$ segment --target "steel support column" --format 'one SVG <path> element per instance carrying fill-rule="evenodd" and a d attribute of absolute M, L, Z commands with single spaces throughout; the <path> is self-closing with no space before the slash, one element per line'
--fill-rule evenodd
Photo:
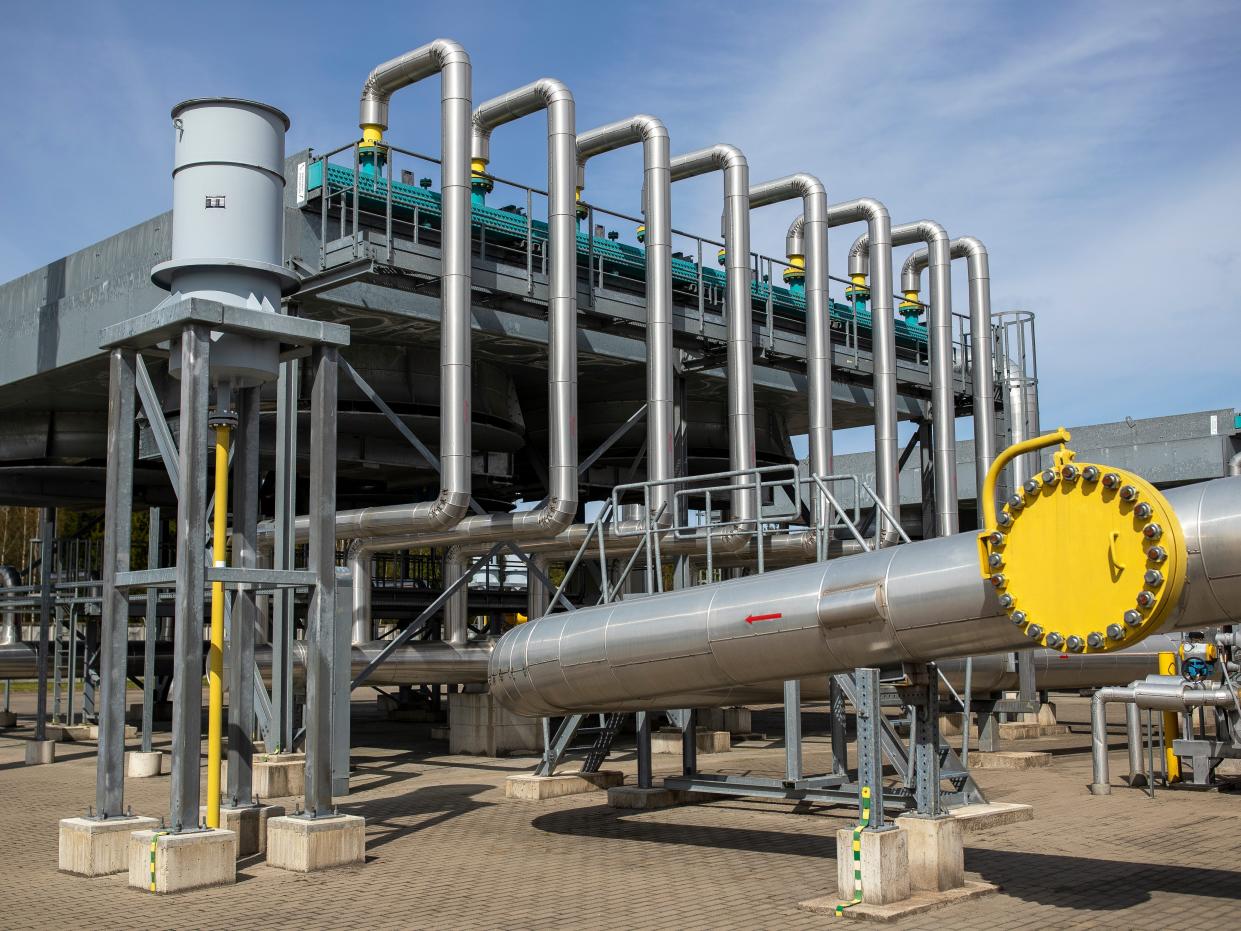
<path fill-rule="evenodd" d="M 789 680 L 784 683 L 784 728 L 786 751 L 786 779 L 791 782 L 799 780 L 803 777 L 802 745 L 801 693 L 800 680 Z"/>
<path fill-rule="evenodd" d="M 177 521 L 173 701 L 170 824 L 174 832 L 196 829 L 199 823 L 202 696 L 207 482 L 209 466 L 208 424 L 210 335 L 205 325 L 189 325 L 182 331 L 179 439 L 178 448 L 180 482 Z"/>
<path fill-rule="evenodd" d="M 254 657 L 255 629 L 257 615 L 256 595 L 252 588 L 243 584 L 234 592 L 229 647 L 229 686 L 227 736 L 228 752 L 228 781 L 224 803 L 234 808 L 253 805 Z M 238 569 L 253 569 L 257 567 L 256 547 L 258 512 L 260 429 L 260 397 L 258 388 L 247 388 L 238 392 L 236 401 L 238 421 L 233 443 L 233 494 L 232 561 Z"/>
<path fill-rule="evenodd" d="M 922 681 L 917 684 L 916 708 L 916 725 L 912 736 L 914 743 L 915 798 L 917 814 L 934 818 L 941 813 L 940 794 L 939 737 L 939 677 L 935 664 L 928 664 L 922 668 Z"/>
<path fill-rule="evenodd" d="M 332 814 L 331 753 L 331 690 L 334 659 L 334 627 L 336 620 L 335 525 L 336 499 L 336 417 L 338 386 L 338 353 L 334 347 L 317 347 L 313 355 L 310 451 L 310 529 L 308 567 L 317 578 L 308 613 L 306 645 L 306 752 L 304 804 L 307 818 Z"/>
<path fill-rule="evenodd" d="M 156 682 L 155 663 L 159 588 L 152 587 L 147 589 L 145 600 L 143 683 L 143 700 L 141 730 L 141 751 L 151 753 Z M 162 542 L 163 524 L 160 508 L 156 507 L 148 510 L 148 538 L 147 569 L 158 567 Z"/>
<path fill-rule="evenodd" d="M 636 755 L 638 788 L 652 788 L 652 751 L 651 728 L 651 712 L 641 711 L 636 713 Z"/>
<path fill-rule="evenodd" d="M 833 764 L 832 771 L 833 775 L 847 775 L 848 769 L 846 729 L 845 695 L 835 676 L 831 676 L 828 685 L 831 749 Z"/>
<path fill-rule="evenodd" d="M 55 508 L 44 508 L 41 513 L 40 536 L 40 613 L 38 655 L 36 714 L 34 740 L 39 741 L 46 740 L 47 702 L 47 675 L 50 629 L 53 608 L 52 569 L 54 558 L 54 538 L 56 523 Z"/>
<path fill-rule="evenodd" d="M 132 498 L 135 428 L 135 354 L 131 349 L 113 348 L 110 353 L 110 375 L 104 527 L 102 561 L 102 593 L 99 667 L 102 693 L 98 719 L 99 735 L 97 762 L 96 801 L 97 818 L 103 819 L 124 815 L 124 742 L 129 604 L 129 591 L 115 587 L 117 572 L 129 572 L 132 519 Z M 70 649 L 76 648 L 71 639 Z"/>
<path fill-rule="evenodd" d="M 879 669 L 874 668 L 860 668 L 855 670 L 856 696 L 858 774 L 857 781 L 860 788 L 870 788 L 871 830 L 881 830 L 885 828 L 883 795 L 881 727 L 881 717 Z M 861 809 L 861 798 L 859 798 L 859 813 Z"/>
<path fill-rule="evenodd" d="M 297 474 L 297 410 L 300 363 L 297 359 L 281 364 L 277 385 L 275 500 L 275 541 L 272 565 L 276 569 L 293 569 L 294 562 Z M 271 688 L 273 741 L 276 750 L 292 750 L 294 731 L 294 708 L 292 686 L 292 646 L 296 633 L 294 614 L 295 594 L 293 588 L 282 588 L 272 596 L 271 610 L 272 676 Z"/>

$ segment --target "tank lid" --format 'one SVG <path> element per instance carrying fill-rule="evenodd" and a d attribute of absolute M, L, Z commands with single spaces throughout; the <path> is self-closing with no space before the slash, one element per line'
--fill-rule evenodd
<path fill-rule="evenodd" d="M 227 105 L 241 105 L 255 108 L 266 111 L 278 117 L 283 123 L 286 131 L 290 128 L 291 124 L 289 117 L 278 108 L 262 102 L 243 98 L 221 97 L 204 97 L 187 99 L 175 105 L 171 111 L 171 117 L 175 118 L 185 110 L 195 106 L 220 104 Z"/>

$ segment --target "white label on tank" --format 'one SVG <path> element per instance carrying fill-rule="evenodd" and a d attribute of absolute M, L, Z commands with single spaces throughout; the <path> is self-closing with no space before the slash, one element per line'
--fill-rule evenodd
<path fill-rule="evenodd" d="M 306 201 L 306 180 L 307 162 L 302 162 L 297 164 L 296 185 L 296 201 L 298 206 L 303 206 Z"/>

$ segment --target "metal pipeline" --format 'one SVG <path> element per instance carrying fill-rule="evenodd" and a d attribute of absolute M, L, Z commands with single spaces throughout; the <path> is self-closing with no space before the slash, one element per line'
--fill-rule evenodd
<path fill-rule="evenodd" d="M 15 567 L 8 565 L 0 565 L 0 604 L 4 605 L 0 613 L 0 645 L 19 643 L 21 639 L 16 609 L 7 603 L 14 597 L 9 591 L 21 585 L 21 577 L 19 571 Z"/>
<path fill-rule="evenodd" d="M 942 226 L 929 219 L 892 227 L 892 245 L 897 246 L 923 242 L 927 245 L 930 274 L 929 327 L 935 506 L 937 524 L 936 533 L 941 536 L 953 535 L 959 530 L 956 467 L 955 410 L 953 384 L 951 278 L 950 274 L 949 237 Z M 849 274 L 866 274 L 869 265 L 870 247 L 869 234 L 863 234 L 854 243 L 850 251 Z"/>
<path fill-rule="evenodd" d="M 800 197 L 803 204 L 801 228 L 806 250 L 796 253 L 805 257 L 806 344 L 809 420 L 809 462 L 812 475 L 832 474 L 832 392 L 828 250 L 828 208 L 826 190 L 818 179 L 806 173 L 800 173 L 752 186 L 749 192 L 751 209 Z"/>
<path fill-rule="evenodd" d="M 756 463 L 753 379 L 753 351 L 750 255 L 750 195 L 748 163 L 741 151 L 732 145 L 718 144 L 672 158 L 669 171 L 673 182 L 720 170 L 724 176 L 724 224 L 727 337 L 727 380 L 730 456 L 730 470 L 737 471 L 754 468 Z M 740 488 L 732 493 L 732 528 L 711 541 L 723 552 L 739 550 L 748 545 L 758 516 L 756 495 L 748 489 Z"/>
<path fill-rule="evenodd" d="M 664 123 L 652 116 L 641 114 L 577 134 L 578 190 L 584 189 L 586 164 L 592 157 L 640 142 L 643 147 L 643 188 L 642 209 L 644 220 L 647 373 L 647 477 L 649 481 L 663 481 L 674 477 L 674 428 L 673 395 L 674 368 L 672 312 L 671 227 L 671 182 L 669 137 Z M 672 486 L 656 485 L 651 492 L 651 509 L 662 523 L 672 523 Z"/>
<path fill-rule="evenodd" d="M 407 505 L 366 508 L 336 513 L 337 538 L 359 537 L 393 532 L 412 533 L 440 531 L 453 527 L 468 513 L 472 482 L 471 391 L 471 205 L 470 201 L 471 61 L 464 49 L 453 40 L 439 39 L 375 67 L 368 77 L 362 91 L 359 121 L 364 133 L 363 144 L 378 145 L 388 122 L 389 101 L 394 92 L 438 73 L 441 77 L 441 200 L 443 214 L 441 236 L 440 445 L 440 491 L 434 500 Z M 297 540 L 305 540 L 310 521 L 301 517 L 296 523 Z"/>
<path fill-rule="evenodd" d="M 988 251 L 980 240 L 967 236 L 954 239 L 949 244 L 950 259 L 966 258 L 967 263 L 972 362 L 971 377 L 973 385 L 973 414 L 976 472 L 976 488 L 981 492 L 986 474 L 996 454 L 996 435 L 994 411 L 994 371 Z M 929 263 L 929 249 L 921 248 L 910 254 L 903 263 L 901 291 L 916 292 L 921 290 L 921 272 Z"/>
<path fill-rule="evenodd" d="M 862 263 L 850 256 L 850 274 L 858 285 L 865 283 L 868 271 L 871 277 L 871 305 L 873 388 L 874 395 L 876 491 L 880 500 L 891 513 L 898 514 L 900 502 L 899 490 L 895 324 L 893 308 L 891 223 L 889 213 L 882 203 L 872 198 L 859 198 L 831 205 L 827 209 L 827 226 L 831 228 L 864 221 L 868 229 L 868 267 L 855 271 L 854 266 Z M 790 226 L 786 238 L 787 255 L 804 255 L 804 215 L 796 218 Z M 897 529 L 881 515 L 880 543 L 884 546 L 896 544 L 900 539 Z"/>
<path fill-rule="evenodd" d="M 979 575 L 977 536 L 967 533 L 868 552 L 860 555 L 546 617 L 508 632 L 500 639 L 490 662 L 489 681 L 496 698 L 513 712 L 530 715 L 693 706 L 700 703 L 727 704 L 727 691 L 752 684 L 842 672 L 861 666 L 885 666 L 1030 648 L 1030 641 L 999 606 L 996 591 Z M 1163 626 L 1165 631 L 1232 623 L 1241 612 L 1241 479 L 1229 478 L 1173 489 L 1165 494 L 1182 525 L 1189 555 L 1186 593 Z"/>
<path fill-rule="evenodd" d="M 1092 697 L 1091 713 L 1092 779 L 1089 789 L 1093 795 L 1107 795 L 1111 792 L 1107 743 L 1106 704 L 1110 702 L 1125 702 L 1136 708 L 1176 712 L 1182 712 L 1201 707 L 1234 708 L 1239 698 L 1235 687 L 1225 686 L 1209 687 L 1187 681 L 1175 676 L 1153 675 L 1126 688 L 1111 687 L 1097 690 Z M 1133 750 L 1131 745 L 1130 750 L 1131 762 Z"/>

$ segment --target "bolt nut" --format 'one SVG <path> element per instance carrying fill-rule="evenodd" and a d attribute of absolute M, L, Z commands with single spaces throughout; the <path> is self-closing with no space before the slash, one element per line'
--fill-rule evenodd
<path fill-rule="evenodd" d="M 1153 546 L 1147 553 L 1148 559 L 1156 563 L 1161 563 L 1166 561 L 1168 555 L 1166 549 L 1161 546 Z"/>
<path fill-rule="evenodd" d="M 1005 542 L 1005 534 L 999 531 L 993 531 L 988 538 L 988 542 L 993 546 L 1002 546 Z"/>
<path fill-rule="evenodd" d="M 1058 473 L 1052 469 L 1042 471 L 1041 476 L 1042 482 L 1046 485 L 1053 485 L 1057 483 L 1059 479 Z"/>
<path fill-rule="evenodd" d="M 1157 569 L 1149 569 L 1144 574 L 1144 580 L 1146 584 L 1152 587 L 1157 587 L 1163 583 L 1164 578 L 1161 572 Z"/>
<path fill-rule="evenodd" d="M 1123 639 L 1125 635 L 1125 630 L 1120 624 L 1110 624 L 1107 628 L 1107 636 L 1112 639 L 1118 641 Z"/>
<path fill-rule="evenodd" d="M 1001 589 L 1006 585 L 1006 577 L 1002 574 L 991 575 L 990 581 L 994 588 Z"/>
<path fill-rule="evenodd" d="M 1134 501 L 1137 499 L 1139 492 L 1135 485 L 1127 484 L 1122 486 L 1119 492 L 1120 497 L 1125 501 Z"/>
<path fill-rule="evenodd" d="M 1035 479 L 1030 479 L 1025 482 L 1023 487 L 1030 495 L 1037 494 L 1040 488 L 1039 482 Z"/>
<path fill-rule="evenodd" d="M 1118 473 L 1112 472 L 1108 472 L 1102 476 L 1102 482 L 1105 488 L 1112 489 L 1116 489 L 1121 483 L 1121 478 Z"/>
<path fill-rule="evenodd" d="M 1147 590 L 1142 590 L 1138 595 L 1136 600 L 1138 605 L 1143 608 L 1148 608 L 1154 605 L 1156 599 L 1154 594 Z"/>
<path fill-rule="evenodd" d="M 1008 500 L 1008 504 L 1011 509 L 1017 510 L 1023 507 L 1025 502 L 1022 496 L 1018 494 L 1013 494 Z"/>
<path fill-rule="evenodd" d="M 1091 632 L 1086 639 L 1087 644 L 1093 649 L 1100 649 L 1104 644 L 1104 638 L 1102 634 L 1098 632 Z"/>
<path fill-rule="evenodd" d="M 1070 464 L 1071 465 L 1065 465 L 1061 470 L 1061 475 L 1064 480 L 1069 482 L 1076 481 L 1080 474 L 1080 470 L 1075 466 Z"/>
<path fill-rule="evenodd" d="M 1064 643 L 1064 639 L 1062 635 L 1054 631 L 1047 634 L 1046 638 L 1046 642 L 1048 646 L 1054 649 L 1059 649 Z"/>
<path fill-rule="evenodd" d="M 1019 610 L 1012 613 L 1011 620 L 1013 624 L 1019 626 L 1025 623 L 1027 619 L 1026 614 Z"/>
<path fill-rule="evenodd" d="M 993 553 L 989 555 L 988 560 L 989 566 L 994 569 L 1002 568 L 1004 564 L 1003 557 L 998 553 Z"/>
<path fill-rule="evenodd" d="M 1124 622 L 1130 626 L 1137 627 L 1142 623 L 1143 617 L 1139 611 L 1132 609 L 1125 611 L 1123 616 Z"/>
<path fill-rule="evenodd" d="M 1093 465 L 1089 465 L 1084 468 L 1082 472 L 1083 479 L 1088 482 L 1093 483 L 1099 480 L 1100 475 L 1100 471 L 1098 467 Z"/>
<path fill-rule="evenodd" d="M 1031 624 L 1027 627 L 1026 632 L 1027 636 L 1035 640 L 1040 639 L 1043 633 L 1043 628 L 1037 624 Z"/>
<path fill-rule="evenodd" d="M 1068 650 L 1075 653 L 1084 651 L 1085 641 L 1080 637 L 1076 635 L 1072 635 L 1068 637 L 1066 645 Z"/>
<path fill-rule="evenodd" d="M 1153 513 L 1153 508 L 1148 502 L 1140 502 L 1135 506 L 1134 511 L 1135 516 L 1143 520 L 1149 519 Z"/>
<path fill-rule="evenodd" d="M 1163 531 L 1161 526 L 1156 523 L 1152 523 L 1145 526 L 1142 531 L 1143 535 L 1149 540 L 1155 541 L 1161 538 Z"/>
<path fill-rule="evenodd" d="M 1006 512 L 1001 512 L 997 517 L 997 523 L 1001 526 L 1008 526 L 1012 521 L 1012 517 Z"/>
<path fill-rule="evenodd" d="M 1011 594 L 1004 593 L 999 598 L 999 604 L 1006 609 L 1010 608 L 1014 604 L 1014 600 Z"/>

